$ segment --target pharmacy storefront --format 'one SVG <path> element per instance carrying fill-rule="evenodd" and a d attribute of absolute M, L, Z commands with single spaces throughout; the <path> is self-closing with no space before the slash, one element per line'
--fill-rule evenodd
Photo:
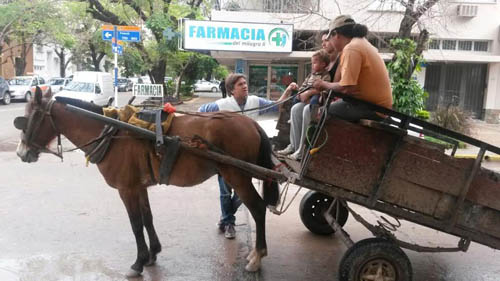
<path fill-rule="evenodd" d="M 245 74 L 248 78 L 249 93 L 276 100 L 291 82 L 301 83 L 310 70 L 310 58 L 313 52 L 292 52 L 293 34 L 293 24 L 274 24 L 212 21 L 183 20 L 183 31 L 182 48 L 189 50 L 209 50 L 211 54 L 220 64 L 225 65 L 232 71 Z"/>

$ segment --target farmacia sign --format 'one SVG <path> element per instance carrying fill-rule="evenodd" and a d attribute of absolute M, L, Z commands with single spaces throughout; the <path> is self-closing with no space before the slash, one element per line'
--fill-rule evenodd
<path fill-rule="evenodd" d="M 273 24 L 253 23 L 210 21 L 184 20 L 184 29 L 183 33 L 184 49 L 203 50 L 247 51 L 256 52 L 292 52 L 293 24 Z"/>

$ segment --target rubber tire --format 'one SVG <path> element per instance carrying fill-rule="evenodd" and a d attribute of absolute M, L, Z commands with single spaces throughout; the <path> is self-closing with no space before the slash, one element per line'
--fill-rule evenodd
<path fill-rule="evenodd" d="M 215 87 L 214 87 L 210 90 L 214 93 L 217 92 L 217 88 Z"/>
<path fill-rule="evenodd" d="M 32 93 L 28 91 L 28 92 L 25 93 L 24 99 L 27 103 L 31 98 L 32 96 Z"/>
<path fill-rule="evenodd" d="M 10 93 L 6 92 L 5 94 L 4 92 L 4 96 L 2 100 L 2 104 L 7 105 L 11 103 L 11 98 Z"/>
<path fill-rule="evenodd" d="M 333 197 L 324 194 L 316 191 L 310 191 L 305 194 L 300 203 L 299 211 L 301 220 L 305 227 L 313 233 L 320 235 L 329 235 L 335 232 L 333 228 L 328 223 L 322 214 L 327 210 L 333 199 Z M 338 217 L 337 220 L 340 226 L 345 225 L 349 214 L 348 210 L 342 205 L 340 205 Z M 334 207 L 332 214 L 336 218 L 336 208 Z M 340 204 L 340 202 L 336 203 Z"/>
<path fill-rule="evenodd" d="M 367 263 L 376 259 L 381 259 L 391 264 L 396 273 L 396 281 L 412 281 L 412 267 L 409 259 L 405 253 L 394 243 L 382 238 L 367 238 L 356 243 L 346 251 L 340 262 L 338 280 L 341 281 L 361 281 L 360 272 Z"/>

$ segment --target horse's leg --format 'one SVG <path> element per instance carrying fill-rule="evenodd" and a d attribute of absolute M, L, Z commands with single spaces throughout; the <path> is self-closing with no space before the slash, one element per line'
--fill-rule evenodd
<path fill-rule="evenodd" d="M 267 247 L 265 235 L 265 225 L 266 205 L 264 201 L 260 196 L 254 187 L 251 181 L 251 178 L 236 170 L 231 170 L 231 173 L 222 173 L 223 176 L 235 191 L 248 209 L 254 219 L 256 226 L 256 240 L 254 249 L 252 249 L 247 258 L 249 262 L 245 268 L 248 271 L 256 271 L 260 268 L 261 258 L 267 255 Z"/>
<path fill-rule="evenodd" d="M 140 193 L 140 203 L 142 216 L 142 220 L 147 231 L 149 239 L 149 260 L 146 266 L 153 265 L 156 261 L 157 255 L 162 249 L 153 224 L 153 218 L 149 202 L 147 189 L 143 189 Z"/>
<path fill-rule="evenodd" d="M 136 240 L 137 250 L 137 258 L 135 262 L 131 267 L 131 270 L 127 273 L 127 277 L 134 277 L 139 275 L 142 273 L 144 264 L 148 262 L 149 258 L 149 254 L 147 245 L 145 241 L 143 230 L 143 220 L 141 212 L 140 199 L 140 191 L 138 190 L 126 189 L 128 190 L 119 189 L 119 193 L 122 200 L 126 208 L 130 221 L 134 235 Z"/>

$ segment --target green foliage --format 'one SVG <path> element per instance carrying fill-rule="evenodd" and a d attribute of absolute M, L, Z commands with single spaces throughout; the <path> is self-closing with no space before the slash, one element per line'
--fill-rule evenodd
<path fill-rule="evenodd" d="M 424 109 L 424 103 L 428 96 L 428 94 L 411 75 L 415 74 L 409 72 L 413 70 L 413 65 L 416 64 L 415 73 L 420 72 L 420 64 L 423 60 L 423 58 L 416 54 L 416 45 L 414 41 L 410 39 L 401 39 L 397 38 L 390 41 L 391 46 L 395 51 L 394 56 L 392 61 L 388 63 L 388 67 L 393 91 L 393 106 L 395 110 L 413 116 L 417 117 L 419 112 Z"/>
<path fill-rule="evenodd" d="M 431 142 L 441 145 L 445 147 L 445 149 L 452 149 L 454 146 L 454 144 L 448 142 L 435 138 L 428 136 L 424 136 L 424 139 Z M 466 148 L 467 145 L 464 143 L 460 141 L 458 143 L 458 148 L 463 149 L 461 148 Z"/>
<path fill-rule="evenodd" d="M 213 71 L 213 75 L 215 79 L 220 80 L 222 80 L 229 75 L 229 71 L 226 66 L 220 65 L 218 65 Z"/>
<path fill-rule="evenodd" d="M 192 97 L 193 93 L 193 84 L 189 84 L 183 83 L 180 88 L 180 94 L 185 97 Z M 167 91 L 167 95 L 172 96 L 174 95 L 175 91 L 175 82 L 174 80 L 170 80 L 166 82 Z"/>
<path fill-rule="evenodd" d="M 430 112 L 426 110 L 418 110 L 416 113 L 416 117 L 423 120 L 429 120 L 431 115 L 430 116 Z"/>

